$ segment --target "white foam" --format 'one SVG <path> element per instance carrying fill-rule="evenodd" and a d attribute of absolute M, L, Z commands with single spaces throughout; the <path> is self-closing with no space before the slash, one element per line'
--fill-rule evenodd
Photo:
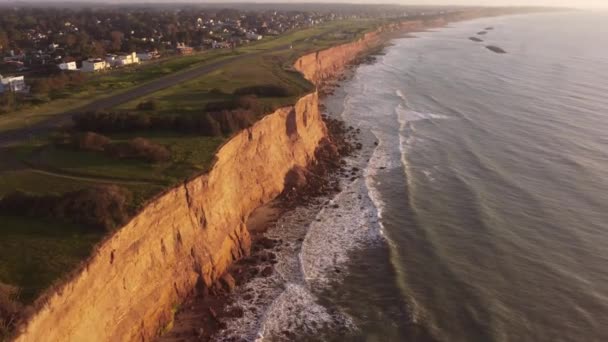
<path fill-rule="evenodd" d="M 290 340 L 290 336 L 285 334 L 285 332 L 293 332 L 298 335 L 304 334 L 309 336 L 316 335 L 319 330 L 324 329 L 334 330 L 346 328 L 347 329 L 354 329 L 354 324 L 351 318 L 344 314 L 337 311 L 331 312 L 326 308 L 316 303 L 316 298 L 305 286 L 297 284 L 287 284 L 285 291 L 275 300 L 266 314 L 264 327 L 258 332 L 257 341 L 270 340 L 270 341 L 285 340 Z"/>
<path fill-rule="evenodd" d="M 348 260 L 349 252 L 373 242 L 378 236 L 377 222 L 378 218 L 369 198 L 363 195 L 360 189 L 363 185 L 362 180 L 357 180 L 350 184 L 335 198 L 331 201 L 330 205 L 320 212 L 316 221 L 311 224 L 309 232 L 304 241 L 300 256 L 303 270 L 306 280 L 317 288 L 327 284 L 339 277 L 335 271 L 344 265 Z"/>

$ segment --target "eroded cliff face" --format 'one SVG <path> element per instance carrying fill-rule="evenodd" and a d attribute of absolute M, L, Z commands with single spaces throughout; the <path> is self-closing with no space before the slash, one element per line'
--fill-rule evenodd
<path fill-rule="evenodd" d="M 380 35 L 381 31 L 376 31 L 365 34 L 362 38 L 354 42 L 341 45 L 321 51 L 303 56 L 296 61 L 295 68 L 303 74 L 308 80 L 317 85 L 342 73 L 348 66 L 358 56 L 365 51 L 381 43 Z"/>
<path fill-rule="evenodd" d="M 250 240 L 245 221 L 253 210 L 275 198 L 284 189 L 284 177 L 293 167 L 305 167 L 313 160 L 317 147 L 327 136 L 327 130 L 318 110 L 318 97 L 316 92 L 300 99 L 295 106 L 279 109 L 231 139 L 217 152 L 217 162 L 208 174 L 189 181 L 157 198 L 112 237 L 100 246 L 86 267 L 58 291 L 48 297 L 48 302 L 20 328 L 16 341 L 148 341 L 159 335 L 172 318 L 175 308 L 199 285 L 211 286 L 226 270 L 232 262 L 249 253 Z M 302 57 L 295 65 L 314 84 L 341 73 L 348 63 L 370 46 L 378 43 L 377 33 L 370 33 L 359 41 Z"/>

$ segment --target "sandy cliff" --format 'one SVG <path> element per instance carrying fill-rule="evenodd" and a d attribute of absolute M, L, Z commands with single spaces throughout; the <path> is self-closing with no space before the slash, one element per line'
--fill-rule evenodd
<path fill-rule="evenodd" d="M 170 190 L 151 203 L 98 249 L 87 267 L 55 293 L 49 296 L 47 304 L 22 325 L 16 341 L 147 341 L 157 336 L 171 319 L 174 308 L 200 284 L 211 286 L 233 261 L 249 252 L 250 238 L 244 223 L 254 209 L 276 197 L 283 190 L 285 174 L 294 166 L 305 166 L 313 160 L 315 151 L 327 134 L 327 130 L 320 116 L 317 93 L 313 93 L 300 99 L 295 106 L 279 109 L 231 139 L 217 153 L 217 161 L 210 173 L 187 182 L 182 186 Z M 370 33 L 359 41 L 302 57 L 296 64 L 296 68 L 315 83 L 340 73 L 357 55 L 379 40 L 376 33 Z"/>
<path fill-rule="evenodd" d="M 306 55 L 297 60 L 295 64 L 296 69 L 303 73 L 307 79 L 316 84 L 322 83 L 324 81 L 342 73 L 357 56 L 364 51 L 381 43 L 380 35 L 380 31 L 375 31 L 366 34 L 361 38 L 353 42 L 334 47 L 329 49 Z"/>

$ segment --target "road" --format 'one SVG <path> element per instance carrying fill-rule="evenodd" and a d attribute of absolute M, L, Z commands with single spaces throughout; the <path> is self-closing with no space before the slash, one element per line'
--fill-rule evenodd
<path fill-rule="evenodd" d="M 179 72 L 165 76 L 126 91 L 119 94 L 93 101 L 81 107 L 62 113 L 51 116 L 46 120 L 25 127 L 3 132 L 0 132 L 0 147 L 10 145 L 50 131 L 57 128 L 71 124 L 72 115 L 84 112 L 109 109 L 122 104 L 150 94 L 169 87 L 194 79 L 210 73 L 230 63 L 262 54 L 270 52 L 274 52 L 289 49 L 289 45 L 283 45 L 274 48 L 253 53 L 249 53 L 218 61 L 209 63 L 184 71 Z"/>

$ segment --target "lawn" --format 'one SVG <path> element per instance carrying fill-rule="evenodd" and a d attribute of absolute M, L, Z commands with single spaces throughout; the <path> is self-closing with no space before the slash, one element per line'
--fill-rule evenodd
<path fill-rule="evenodd" d="M 0 281 L 18 286 L 21 290 L 20 295 L 20 300 L 25 303 L 30 303 L 45 289 L 75 267 L 90 255 L 93 246 L 104 237 L 101 232 L 84 232 L 81 228 L 65 223 L 56 222 L 39 219 L 7 216 L 1 216 L 0 235 Z"/>

